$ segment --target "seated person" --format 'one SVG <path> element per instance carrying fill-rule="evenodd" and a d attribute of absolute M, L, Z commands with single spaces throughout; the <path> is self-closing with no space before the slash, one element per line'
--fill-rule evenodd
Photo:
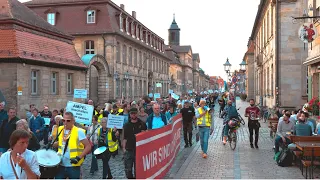
<path fill-rule="evenodd" d="M 226 143 L 226 141 L 228 134 L 230 128 L 228 124 L 229 120 L 233 118 L 238 118 L 238 114 L 237 110 L 235 106 L 232 106 L 232 102 L 233 101 L 229 100 L 227 105 L 225 109 L 226 116 L 224 120 L 225 127 L 224 128 L 223 144 L 225 145 Z"/>
<path fill-rule="evenodd" d="M 289 122 L 290 114 L 291 113 L 286 113 L 283 118 L 283 121 L 280 122 L 277 128 L 277 136 L 275 140 L 275 153 L 279 152 L 279 149 L 280 143 L 290 144 L 290 139 L 286 136 L 288 136 L 287 133 L 289 132 L 291 133 L 293 131 L 294 125 L 290 120 Z"/>
<path fill-rule="evenodd" d="M 310 125 L 306 123 L 306 117 L 307 112 L 303 112 L 298 120 L 298 125 L 297 123 L 294 127 L 293 134 L 299 136 L 311 136 L 313 135 L 311 126 Z"/>

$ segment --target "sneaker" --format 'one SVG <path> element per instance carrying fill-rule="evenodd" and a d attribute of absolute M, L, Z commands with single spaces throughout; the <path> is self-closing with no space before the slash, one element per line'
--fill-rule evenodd
<path fill-rule="evenodd" d="M 187 148 L 189 147 L 187 143 L 184 147 Z"/>
<path fill-rule="evenodd" d="M 255 148 L 258 149 L 259 149 L 258 145 L 256 144 L 255 143 Z"/>
<path fill-rule="evenodd" d="M 253 144 L 250 144 L 251 148 L 254 148 Z"/>
<path fill-rule="evenodd" d="M 207 158 L 207 154 L 203 153 L 202 157 L 205 159 Z"/>

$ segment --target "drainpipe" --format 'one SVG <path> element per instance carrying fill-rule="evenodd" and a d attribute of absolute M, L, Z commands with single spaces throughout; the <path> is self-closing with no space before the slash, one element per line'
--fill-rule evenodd
<path fill-rule="evenodd" d="M 106 60 L 106 50 L 105 50 L 106 48 L 106 44 L 104 34 L 102 34 L 102 37 L 104 41 L 103 42 L 103 48 L 104 46 L 103 51 L 103 56 Z"/>
<path fill-rule="evenodd" d="M 280 59 L 279 61 L 280 53 L 280 47 L 281 49 L 280 42 L 280 35 L 281 29 L 280 22 L 280 5 L 281 1 L 279 0 L 277 0 L 276 3 L 276 21 L 275 26 L 276 24 L 275 31 L 276 29 L 275 36 L 275 42 L 276 40 L 275 46 L 275 50 L 276 58 L 275 62 L 276 70 L 276 106 L 279 107 L 280 107 L 280 86 L 280 66 Z"/>

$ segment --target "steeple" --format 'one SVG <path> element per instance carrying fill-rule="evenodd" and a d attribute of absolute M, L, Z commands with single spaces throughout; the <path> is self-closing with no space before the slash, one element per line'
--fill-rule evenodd
<path fill-rule="evenodd" d="M 169 30 L 180 30 L 180 29 L 177 24 L 175 20 L 175 14 L 173 14 L 173 20 Z"/>
<path fill-rule="evenodd" d="M 180 29 L 177 24 L 175 20 L 175 14 L 173 14 L 173 20 L 171 25 L 168 31 L 169 35 L 169 40 L 168 38 L 169 44 L 170 45 L 180 45 Z"/>

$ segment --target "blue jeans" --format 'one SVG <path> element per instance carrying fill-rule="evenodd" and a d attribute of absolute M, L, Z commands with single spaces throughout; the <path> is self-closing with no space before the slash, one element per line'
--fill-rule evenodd
<path fill-rule="evenodd" d="M 74 179 L 80 179 L 80 166 L 76 167 L 66 167 L 60 166 L 58 172 L 55 177 L 55 179 L 67 179 L 65 178 Z"/>
<path fill-rule="evenodd" d="M 94 152 L 98 147 L 98 145 L 94 145 L 92 148 L 92 152 L 91 150 L 92 154 L 92 159 L 90 173 L 93 173 L 98 170 L 98 165 L 96 155 L 95 157 Z"/>
<path fill-rule="evenodd" d="M 207 154 L 208 145 L 208 141 L 210 132 L 210 128 L 208 127 L 203 127 L 199 126 L 200 141 L 202 152 L 203 150 L 203 153 Z"/>
<path fill-rule="evenodd" d="M 284 143 L 281 137 L 277 135 L 277 137 L 275 139 L 275 153 L 279 152 L 279 149 L 280 143 Z M 285 138 L 286 142 L 285 142 L 287 145 L 291 143 L 290 138 L 289 140 L 286 136 Z"/>
<path fill-rule="evenodd" d="M 0 153 L 4 153 L 8 151 L 8 148 L 0 148 Z"/>
<path fill-rule="evenodd" d="M 227 137 L 229 132 L 230 127 L 229 126 L 227 122 L 224 127 L 224 137 Z"/>

